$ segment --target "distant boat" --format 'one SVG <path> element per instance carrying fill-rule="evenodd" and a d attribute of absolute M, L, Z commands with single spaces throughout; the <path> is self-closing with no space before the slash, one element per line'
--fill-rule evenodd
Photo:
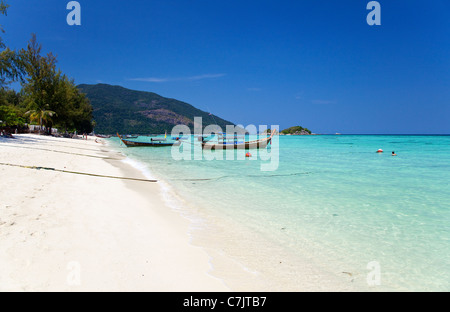
<path fill-rule="evenodd" d="M 167 142 L 165 138 L 157 139 L 152 139 L 151 142 L 142 142 L 130 141 L 121 137 L 117 132 L 117 135 L 125 146 L 130 147 L 161 147 L 174 146 L 178 146 L 182 143 L 179 141 L 171 142 Z"/>
<path fill-rule="evenodd" d="M 138 136 L 128 135 L 124 136 L 125 139 L 134 139 L 138 138 Z"/>
<path fill-rule="evenodd" d="M 111 135 L 102 135 L 96 134 L 95 136 L 99 138 L 107 138 L 105 139 L 111 138 Z"/>
<path fill-rule="evenodd" d="M 270 143 L 272 139 L 275 134 L 276 130 L 273 130 L 270 136 L 262 139 L 244 142 L 238 142 L 239 136 L 235 135 L 231 137 L 224 134 L 218 134 L 218 142 L 216 143 L 206 142 L 202 141 L 202 148 L 208 150 L 215 150 L 238 149 L 259 149 L 266 148 L 269 143 Z"/>

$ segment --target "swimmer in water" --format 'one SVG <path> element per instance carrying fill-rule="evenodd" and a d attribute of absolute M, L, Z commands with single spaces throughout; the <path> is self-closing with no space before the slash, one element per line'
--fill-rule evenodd
<path fill-rule="evenodd" d="M 397 154 L 395 154 L 394 150 L 392 153 L 392 156 L 397 156 Z"/>

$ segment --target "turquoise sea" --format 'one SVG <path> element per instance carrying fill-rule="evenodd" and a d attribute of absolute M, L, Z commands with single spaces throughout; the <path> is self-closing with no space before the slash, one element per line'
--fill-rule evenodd
<path fill-rule="evenodd" d="M 279 136 L 279 162 L 276 171 L 262 171 L 258 151 L 252 151 L 252 159 L 236 160 L 174 160 L 170 148 L 124 148 L 117 139 L 111 139 L 111 144 L 152 175 L 166 182 L 174 192 L 187 203 L 203 213 L 226 219 L 248 229 L 281 248 L 317 259 L 319 265 L 333 274 L 345 274 L 356 277 L 364 284 L 375 263 L 378 267 L 379 277 L 376 285 L 370 289 L 393 291 L 450 291 L 450 136 L 390 135 L 320 135 L 316 136 Z M 379 149 L 383 149 L 384 153 L 375 153 Z M 391 156 L 392 150 L 396 153 L 396 157 Z M 268 149 L 274 149 L 275 144 Z"/>

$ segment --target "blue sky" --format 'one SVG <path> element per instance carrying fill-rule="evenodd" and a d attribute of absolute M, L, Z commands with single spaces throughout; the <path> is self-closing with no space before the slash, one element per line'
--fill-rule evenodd
<path fill-rule="evenodd" d="M 9 0 L 8 17 L 0 17 L 0 23 L 5 29 L 4 40 L 12 49 L 25 47 L 31 33 L 35 33 L 45 52 L 52 52 L 58 56 L 58 66 L 78 84 L 108 83 L 138 90 L 151 91 L 164 96 L 181 100 L 226 119 L 244 125 L 278 125 L 282 128 L 301 125 L 319 133 L 365 133 L 369 134 L 450 133 L 450 2 L 446 0 L 421 1 L 381 0 L 381 26 L 369 26 L 366 21 L 368 0 L 235 1 L 199 0 L 136 0 L 127 2 L 115 0 L 81 0 L 81 26 L 69 26 L 66 22 L 66 0 Z"/>

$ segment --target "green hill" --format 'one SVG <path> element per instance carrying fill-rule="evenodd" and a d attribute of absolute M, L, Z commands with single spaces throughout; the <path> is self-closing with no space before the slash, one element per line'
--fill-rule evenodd
<path fill-rule="evenodd" d="M 105 134 L 114 134 L 117 132 L 124 134 L 146 134 L 170 132 L 175 125 L 183 124 L 188 126 L 192 131 L 194 127 L 194 117 L 202 117 L 203 127 L 212 124 L 217 124 L 225 131 L 227 125 L 234 125 L 233 123 L 211 115 L 194 107 L 191 105 L 174 99 L 166 98 L 151 92 L 135 91 L 119 86 L 115 86 L 104 84 L 91 85 L 83 84 L 77 87 L 81 92 L 86 94 L 92 105 L 94 119 L 96 123 L 95 132 Z"/>

